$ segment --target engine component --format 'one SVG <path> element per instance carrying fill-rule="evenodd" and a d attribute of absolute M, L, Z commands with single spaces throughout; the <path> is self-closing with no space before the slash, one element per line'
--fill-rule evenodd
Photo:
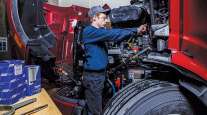
<path fill-rule="evenodd" d="M 154 36 L 164 37 L 168 37 L 169 35 L 169 26 L 168 25 L 164 25 L 166 26 L 159 28 L 161 29 L 157 29 L 154 33 Z M 159 25 L 160 25 L 160 24 L 159 23 Z"/>
<path fill-rule="evenodd" d="M 152 53 L 149 53 L 147 58 L 149 59 L 161 61 L 166 62 L 171 62 L 171 60 L 170 55 L 166 54 L 162 54 L 154 52 L 150 52 Z"/>
<path fill-rule="evenodd" d="M 134 81 L 138 80 L 136 79 L 141 79 L 142 77 L 143 74 L 144 76 L 144 70 L 135 68 L 129 68 L 128 70 L 128 74 L 129 78 L 133 80 Z"/>
<path fill-rule="evenodd" d="M 157 42 L 157 51 L 163 51 L 166 47 L 166 41 L 162 39 L 158 39 Z"/>
<path fill-rule="evenodd" d="M 111 22 L 113 27 L 128 27 L 126 28 L 133 27 L 137 27 L 142 24 L 146 24 L 144 23 L 149 22 L 149 16 L 147 12 L 144 8 L 131 5 L 129 6 L 120 6 L 122 7 L 112 9 L 109 15 L 110 19 Z"/>
<path fill-rule="evenodd" d="M 107 43 L 108 52 L 109 56 L 108 59 L 110 64 L 114 64 L 115 62 L 118 63 L 116 62 L 126 61 L 124 60 L 131 58 L 130 62 L 129 60 L 127 64 L 130 65 L 137 65 L 138 63 L 137 57 L 133 58 L 132 59 L 131 57 L 135 54 L 136 54 L 143 49 L 147 48 L 151 46 L 151 40 L 149 36 L 150 35 L 144 35 L 142 36 L 135 36 L 131 38 L 128 40 L 126 40 L 119 44 L 117 43 L 111 42 Z"/>

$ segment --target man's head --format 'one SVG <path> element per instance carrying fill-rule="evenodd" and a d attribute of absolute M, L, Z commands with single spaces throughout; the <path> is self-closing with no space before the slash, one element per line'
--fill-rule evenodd
<path fill-rule="evenodd" d="M 89 11 L 88 14 L 91 19 L 92 23 L 92 25 L 98 28 L 103 27 L 104 27 L 107 21 L 107 14 L 108 14 L 110 10 L 108 9 L 104 9 L 100 6 L 96 6 L 92 7 Z"/>

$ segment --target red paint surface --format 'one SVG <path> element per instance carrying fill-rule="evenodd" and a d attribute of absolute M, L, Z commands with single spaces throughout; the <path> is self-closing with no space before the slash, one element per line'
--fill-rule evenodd
<path fill-rule="evenodd" d="M 193 0 L 184 0 L 182 5 L 180 0 L 170 0 L 170 31 L 168 47 L 172 52 L 172 63 L 181 66 L 190 71 L 191 71 L 199 76 L 205 80 L 207 80 L 207 60 L 206 62 L 207 54 L 207 39 L 206 41 L 207 36 L 207 32 L 202 30 L 207 30 L 207 29 L 203 29 L 207 26 L 203 26 L 206 24 L 198 20 L 200 19 L 195 19 L 193 18 L 193 14 L 197 14 L 199 13 L 194 13 L 196 6 L 195 7 L 197 1 Z"/>
<path fill-rule="evenodd" d="M 71 101 L 71 103 L 63 101 L 53 98 L 53 100 L 57 103 L 61 104 L 68 107 L 75 107 L 79 105 L 76 103 L 72 103 Z"/>
<path fill-rule="evenodd" d="M 68 64 L 72 64 L 72 53 L 73 31 L 72 22 L 75 20 L 80 20 L 85 22 L 88 21 L 87 15 L 88 9 L 83 7 L 76 6 L 64 7 L 60 7 L 48 4 L 44 4 L 45 16 L 45 18 L 49 27 L 53 31 L 56 36 L 56 44 L 57 44 L 55 48 L 51 49 L 56 56 L 56 62 L 59 63 L 62 61 L 64 63 Z M 64 38 L 64 45 L 63 60 L 62 57 L 62 45 L 63 40 Z M 67 31 L 68 33 L 66 37 L 65 35 L 63 39 L 63 32 Z M 67 23 L 69 23 L 69 27 L 65 27 L 67 26 Z M 65 29 L 69 28 L 68 29 L 68 30 Z"/>

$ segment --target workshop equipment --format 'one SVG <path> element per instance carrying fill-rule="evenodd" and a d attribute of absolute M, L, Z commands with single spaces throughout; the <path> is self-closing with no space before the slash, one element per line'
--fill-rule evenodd
<path fill-rule="evenodd" d="M 137 27 L 141 25 L 142 24 L 146 23 L 146 20 L 143 19 L 147 19 L 148 13 L 147 15 L 147 11 L 144 8 L 135 6 L 131 5 L 133 6 L 121 6 L 118 8 L 116 8 L 112 9 L 110 13 L 109 12 L 109 16 L 112 26 L 115 27 L 119 27 L 117 28 L 124 27 Z"/>
<path fill-rule="evenodd" d="M 24 71 L 27 81 L 27 90 L 26 94 L 27 96 L 31 96 L 32 95 L 40 92 L 41 90 L 41 77 L 40 66 L 36 65 L 27 65 L 24 67 Z"/>
<path fill-rule="evenodd" d="M 22 107 L 32 103 L 35 102 L 36 102 L 36 100 L 38 99 L 34 98 L 29 100 L 13 105 L 1 105 L 0 108 L 1 115 L 12 115 L 16 112 L 14 111 Z"/>
<path fill-rule="evenodd" d="M 21 114 L 22 115 L 30 115 L 44 109 L 48 107 L 48 104 L 44 104 L 46 105 L 40 106 L 38 107 L 26 112 Z"/>
<path fill-rule="evenodd" d="M 4 60 L 0 61 L 0 104 L 12 104 L 16 102 L 21 98 L 25 97 L 26 95 L 26 78 L 24 74 L 23 73 L 24 60 Z"/>
<path fill-rule="evenodd" d="M 21 77 L 23 73 L 24 60 L 1 60 L 0 63 L 0 81 L 3 82 L 7 82 L 13 80 L 17 77 Z"/>
<path fill-rule="evenodd" d="M 48 104 L 48 107 L 43 110 L 39 111 L 33 115 L 62 115 L 61 113 L 52 99 L 49 95 L 47 91 L 43 88 L 42 88 L 40 93 L 30 96 L 27 97 L 21 100 L 21 102 L 29 99 L 36 98 L 37 98 L 37 101 L 34 103 L 28 105 L 15 111 L 15 113 L 16 115 L 20 115 L 23 114 L 23 113 L 38 107 L 43 105 Z"/>

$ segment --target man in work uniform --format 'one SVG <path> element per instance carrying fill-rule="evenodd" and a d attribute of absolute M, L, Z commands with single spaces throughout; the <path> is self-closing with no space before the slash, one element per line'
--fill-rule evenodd
<path fill-rule="evenodd" d="M 91 115 L 101 115 L 102 111 L 102 91 L 104 87 L 105 76 L 105 72 L 108 62 L 108 57 L 107 52 L 105 48 L 104 42 L 107 41 L 119 41 L 130 38 L 130 36 L 134 35 L 135 34 L 141 34 L 146 31 L 146 25 L 142 25 L 138 28 L 126 29 L 128 30 L 122 29 L 107 29 L 103 27 L 106 25 L 107 19 L 107 13 L 110 11 L 104 9 L 100 6 L 94 6 L 89 10 L 88 15 L 90 16 L 91 20 L 91 25 L 85 28 L 84 27 L 82 39 L 83 41 L 86 58 L 86 60 L 84 64 L 83 81 L 83 85 L 85 88 L 85 94 L 87 109 L 88 114 Z"/>

